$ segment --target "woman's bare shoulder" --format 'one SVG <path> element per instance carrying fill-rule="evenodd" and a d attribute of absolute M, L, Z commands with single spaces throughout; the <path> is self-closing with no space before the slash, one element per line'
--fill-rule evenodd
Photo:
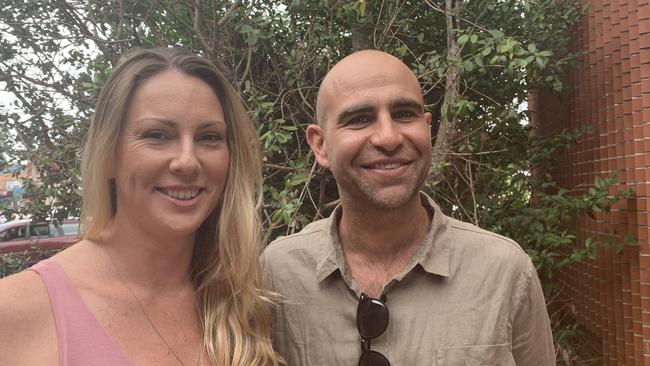
<path fill-rule="evenodd" d="M 20 321 L 33 321 L 41 313 L 46 312 L 42 315 L 51 315 L 49 299 L 47 291 L 42 281 L 36 272 L 29 270 L 28 270 L 9 276 L 0 280 L 0 323 L 2 326 Z"/>
<path fill-rule="evenodd" d="M 20 331 L 29 332 L 26 328 L 35 328 L 48 321 L 53 321 L 53 315 L 47 289 L 38 273 L 32 270 L 26 270 L 0 280 L 0 330 L 7 328 L 16 328 Z M 49 259 L 64 267 L 65 263 L 72 262 L 84 262 L 77 253 L 79 250 L 78 243 Z M 0 331 L 0 348 L 2 345 L 2 338 L 8 333 Z M 35 327 L 25 327 L 31 324 Z"/>
<path fill-rule="evenodd" d="M 50 359 L 48 352 L 56 351 L 56 334 L 53 316 L 47 291 L 38 274 L 31 270 L 27 270 L 0 280 L 0 364 L 7 365 L 27 364 L 27 360 L 39 360 Z M 41 350 L 39 355 L 34 354 L 35 349 Z"/>

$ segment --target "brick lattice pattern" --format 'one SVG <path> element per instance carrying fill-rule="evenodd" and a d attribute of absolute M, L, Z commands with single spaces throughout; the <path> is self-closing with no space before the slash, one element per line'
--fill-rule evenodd
<path fill-rule="evenodd" d="M 567 92 L 559 96 L 540 91 L 531 93 L 530 107 L 536 112 L 530 123 L 539 127 L 543 133 L 590 126 L 592 132 L 584 137 L 572 148 L 557 160 L 557 178 L 566 187 L 592 184 L 595 176 L 606 176 L 609 171 L 619 170 L 619 185 L 612 190 L 631 188 L 636 191 L 633 197 L 616 205 L 610 215 L 596 215 L 596 221 L 587 217 L 579 219 L 578 245 L 584 242 L 586 235 L 597 233 L 614 233 L 622 236 L 628 234 L 638 239 L 638 246 L 627 246 L 621 256 L 602 249 L 597 260 L 569 268 L 560 275 L 574 318 L 586 329 L 584 353 L 595 361 L 589 364 L 616 365 L 650 365 L 650 251 L 648 215 L 650 184 L 650 0 L 625 1 L 613 0 L 583 1 L 589 6 L 588 13 L 573 32 L 575 48 L 584 52 L 576 67 L 570 71 Z"/>

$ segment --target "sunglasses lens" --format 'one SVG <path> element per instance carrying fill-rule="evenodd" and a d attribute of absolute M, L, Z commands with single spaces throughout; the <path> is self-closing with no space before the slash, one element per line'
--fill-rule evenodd
<path fill-rule="evenodd" d="M 390 363 L 386 357 L 379 353 L 374 351 L 369 350 L 364 352 L 362 354 L 358 364 L 360 366 L 390 366 Z"/>
<path fill-rule="evenodd" d="M 389 319 L 388 307 L 379 300 L 370 298 L 364 298 L 359 304 L 357 310 L 357 325 L 359 332 L 363 338 L 374 338 L 379 336 L 386 330 Z M 362 365 L 375 365 L 374 363 L 370 363 Z M 384 364 L 376 364 L 380 366 Z"/>

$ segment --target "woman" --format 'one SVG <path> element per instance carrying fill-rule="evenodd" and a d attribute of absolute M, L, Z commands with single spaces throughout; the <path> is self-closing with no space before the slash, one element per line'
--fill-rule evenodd
<path fill-rule="evenodd" d="M 82 157 L 82 241 L 28 270 L 0 281 L 0 365 L 276 365 L 280 362 L 270 346 L 267 300 L 262 291 L 259 263 L 259 225 L 255 208 L 259 201 L 261 178 L 256 132 L 239 98 L 218 69 L 207 60 L 174 48 L 132 51 L 118 64 L 101 91 Z"/>

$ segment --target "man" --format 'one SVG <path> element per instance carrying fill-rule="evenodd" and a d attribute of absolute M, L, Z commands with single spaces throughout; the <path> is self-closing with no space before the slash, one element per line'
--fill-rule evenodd
<path fill-rule="evenodd" d="M 349 55 L 333 67 L 322 82 L 317 99 L 317 125 L 308 126 L 307 137 L 319 164 L 333 173 L 339 190 L 340 204 L 329 218 L 312 223 L 296 234 L 276 240 L 264 252 L 264 265 L 269 286 L 283 298 L 274 311 L 274 345 L 290 365 L 323 366 L 327 365 L 402 366 L 439 365 L 555 365 L 553 343 L 541 287 L 533 265 L 523 250 L 511 240 L 445 216 L 431 199 L 420 192 L 431 164 L 431 114 L 424 112 L 422 91 L 416 78 L 406 65 L 394 57 L 379 51 L 366 50 Z"/>

